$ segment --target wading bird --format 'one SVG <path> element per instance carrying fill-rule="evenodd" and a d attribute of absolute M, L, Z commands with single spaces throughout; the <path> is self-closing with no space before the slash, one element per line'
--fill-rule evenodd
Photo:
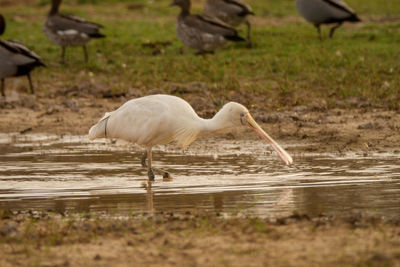
<path fill-rule="evenodd" d="M 31 92 L 33 95 L 34 90 L 31 78 L 30 73 L 33 69 L 39 66 L 45 66 L 40 57 L 26 47 L 22 44 L 16 41 L 12 40 L 0 40 L 0 69 L 1 89 L 1 93 L 4 98 L 5 96 L 5 78 L 10 77 L 27 76 L 29 83 Z M 4 33 L 6 25 L 4 17 L 0 13 L 0 36 Z"/>
<path fill-rule="evenodd" d="M 142 166 L 146 168 L 146 156 L 147 158 L 147 164 L 148 178 L 154 181 L 154 175 L 152 165 L 152 147 L 158 145 L 166 144 L 172 142 L 176 142 L 178 146 L 183 148 L 188 146 L 199 137 L 215 133 L 224 130 L 240 126 L 247 126 L 251 128 L 265 140 L 276 152 L 283 161 L 288 165 L 292 163 L 292 157 L 277 143 L 258 125 L 244 106 L 238 103 L 232 102 L 227 103 L 212 119 L 204 119 L 199 117 L 188 102 L 178 97 L 167 95 L 151 95 L 130 100 L 116 110 L 106 114 L 99 122 L 90 128 L 88 138 L 91 140 L 98 138 L 113 138 L 120 139 L 137 144 L 146 148 L 146 152 L 142 158 Z M 165 179 L 170 176 L 167 172 L 162 171 Z"/>
<path fill-rule="evenodd" d="M 195 15 L 190 13 L 191 4 L 190 0 L 174 0 L 171 4 L 171 6 L 175 5 L 181 8 L 180 14 L 178 15 L 176 29 L 178 39 L 187 46 L 198 51 L 196 54 L 212 53 L 217 48 L 225 45 L 229 41 L 246 41 L 241 37 L 240 37 L 235 29 L 221 21 L 215 18 L 198 14 Z"/>
<path fill-rule="evenodd" d="M 87 21 L 81 18 L 72 15 L 59 13 L 59 7 L 62 1 L 63 0 L 52 0 L 52 5 L 50 11 L 44 24 L 43 29 L 49 40 L 61 46 L 62 50 L 61 57 L 61 62 L 65 64 L 65 51 L 67 46 L 82 46 L 84 52 L 85 62 L 88 62 L 88 55 L 86 45 L 92 38 L 103 38 L 106 36 L 98 31 L 104 27 L 99 24 Z"/>
<path fill-rule="evenodd" d="M 361 21 L 357 15 L 344 1 L 340 0 L 296 0 L 296 7 L 301 16 L 303 16 L 306 20 L 314 25 L 317 29 L 320 39 L 322 39 L 320 25 L 323 24 L 336 24 L 330 30 L 329 37 L 332 38 L 334 33 L 337 28 L 341 26 L 343 22 L 357 22 Z"/>
<path fill-rule="evenodd" d="M 233 27 L 237 27 L 242 24 L 245 23 L 247 27 L 247 37 L 248 47 L 252 47 L 251 36 L 250 37 L 251 26 L 249 21 L 247 17 L 250 15 L 254 15 L 250 6 L 246 4 L 240 0 L 207 0 L 204 7 L 204 14 L 215 17 L 227 24 Z"/>

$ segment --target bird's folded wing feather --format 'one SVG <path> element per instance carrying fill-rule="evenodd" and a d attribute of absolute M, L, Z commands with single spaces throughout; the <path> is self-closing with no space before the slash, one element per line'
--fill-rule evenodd
<path fill-rule="evenodd" d="M 32 63 L 38 61 L 36 62 L 40 62 L 43 64 L 39 56 L 37 55 L 32 51 L 27 48 L 22 44 L 16 41 L 10 40 L 4 41 L 6 40 L 2 40 L 1 42 L 0 40 L 0 46 L 4 49 L 9 52 L 8 58 L 15 64 L 18 65 L 22 65 Z"/>
<path fill-rule="evenodd" d="M 5 42 L 11 47 L 20 54 L 21 54 L 30 58 L 34 59 L 39 62 L 43 63 L 41 58 L 34 52 L 26 47 L 26 46 L 19 42 L 14 40 L 7 40 L 3 42 Z"/>
<path fill-rule="evenodd" d="M 216 18 L 204 15 L 191 15 L 193 16 L 188 16 L 185 21 L 185 22 L 188 26 L 196 28 L 201 29 L 201 31 L 206 32 L 212 34 L 216 34 L 224 36 L 236 35 L 236 30 L 232 28 L 228 25 L 217 19 Z"/>
<path fill-rule="evenodd" d="M 321 0 L 332 6 L 341 10 L 349 13 L 353 15 L 355 15 L 355 11 L 347 5 L 344 1 L 340 0 Z"/>
<path fill-rule="evenodd" d="M 88 34 L 89 36 L 93 34 L 98 34 L 99 29 L 101 25 L 95 23 L 89 22 L 74 16 L 63 14 L 58 14 L 56 15 L 55 15 L 50 18 L 51 22 L 48 25 L 52 30 L 56 32 L 61 31 L 76 30 L 77 32 L 84 33 Z"/>
<path fill-rule="evenodd" d="M 254 15 L 250 6 L 240 1 L 234 0 L 223 0 L 223 2 L 225 2 L 227 4 L 225 8 L 232 9 L 232 12 L 234 12 L 239 16 L 245 16 L 250 14 Z M 231 13 L 229 12 L 228 12 L 226 13 Z"/>

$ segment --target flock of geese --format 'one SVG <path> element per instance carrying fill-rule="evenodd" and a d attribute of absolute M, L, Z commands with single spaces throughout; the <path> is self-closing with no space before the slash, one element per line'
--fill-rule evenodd
<path fill-rule="evenodd" d="M 178 39 L 185 45 L 196 50 L 196 54 L 213 53 L 215 49 L 224 46 L 227 42 L 247 41 L 248 47 L 252 46 L 250 30 L 251 26 L 247 16 L 254 15 L 250 6 L 239 0 L 207 0 L 202 14 L 190 14 L 191 4 L 190 0 L 173 0 L 172 5 L 178 6 L 181 10 L 177 19 L 176 30 Z M 62 0 L 52 0 L 52 6 L 43 27 L 44 32 L 50 41 L 61 47 L 61 62 L 65 63 L 65 51 L 68 46 L 82 46 L 86 63 L 88 60 L 88 55 L 86 45 L 91 39 L 106 37 L 99 31 L 103 26 L 72 15 L 60 13 L 59 8 Z M 299 14 L 316 27 L 320 38 L 321 34 L 320 25 L 325 24 L 336 24 L 331 28 L 329 36 L 332 37 L 336 29 L 341 26 L 343 22 L 356 22 L 360 20 L 354 11 L 342 0 L 296 0 L 296 6 Z M 35 68 L 45 65 L 39 56 L 17 41 L 0 39 L 0 67 L 1 95 L 5 96 L 4 88 L 5 78 L 27 75 L 29 81 L 31 93 L 35 93 L 29 73 Z M 242 24 L 247 24 L 247 38 L 245 39 L 238 35 L 236 28 Z M 0 13 L 0 36 L 5 31 L 6 23 L 4 18 Z"/>

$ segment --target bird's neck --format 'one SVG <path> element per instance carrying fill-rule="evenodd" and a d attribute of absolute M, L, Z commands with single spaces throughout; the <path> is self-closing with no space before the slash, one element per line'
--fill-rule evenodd
<path fill-rule="evenodd" d="M 181 17 L 185 17 L 190 15 L 190 11 L 191 5 L 190 7 L 190 2 L 188 2 L 184 3 L 181 7 L 180 5 L 181 8 L 181 11 L 179 15 Z"/>
<path fill-rule="evenodd" d="M 222 108 L 220 111 L 215 114 L 213 118 L 209 119 L 203 119 L 203 124 L 202 135 L 206 135 L 215 133 L 219 132 L 235 127 L 230 121 L 227 117 L 226 111 Z"/>
<path fill-rule="evenodd" d="M 180 14 L 178 15 L 183 18 L 189 16 L 190 15 L 190 11 L 188 10 L 186 10 L 182 9 Z"/>
<path fill-rule="evenodd" d="M 1 15 L 0 16 L 0 35 L 2 35 L 4 33 L 6 24 L 5 21 L 4 17 Z"/>
<path fill-rule="evenodd" d="M 61 0 L 53 0 L 52 3 L 51 10 L 50 8 L 49 16 L 52 15 L 54 15 L 58 13 L 60 4 L 61 4 Z"/>

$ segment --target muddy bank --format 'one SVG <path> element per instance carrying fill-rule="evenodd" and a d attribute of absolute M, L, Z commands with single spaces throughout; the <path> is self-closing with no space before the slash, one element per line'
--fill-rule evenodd
<path fill-rule="evenodd" d="M 400 264 L 400 221 L 386 221 L 381 218 L 353 214 L 339 219 L 322 215 L 315 217 L 296 214 L 271 221 L 266 219 L 248 218 L 241 216 L 226 218 L 221 214 L 209 215 L 198 214 L 190 212 L 175 214 L 152 214 L 134 215 L 123 218 L 104 217 L 100 214 L 57 214 L 42 212 L 10 213 L 2 210 L 0 225 L 0 266 L 79 266 L 125 266 L 131 264 L 139 266 L 173 266 L 177 264 L 184 266 L 242 266 L 250 264 L 252 266 L 301 266 L 320 265 L 329 266 L 349 265 L 366 266 L 396 266 Z"/>
<path fill-rule="evenodd" d="M 280 142 L 316 144 L 308 147 L 308 152 L 329 152 L 338 153 L 355 150 L 360 151 L 381 151 L 399 152 L 400 136 L 400 112 L 384 108 L 373 107 L 367 102 L 360 99 L 352 99 L 329 106 L 323 101 L 313 102 L 306 106 L 290 106 L 279 109 L 273 107 L 262 99 L 254 98 L 249 108 L 253 115 L 274 138 Z M 7 133 L 17 132 L 24 133 L 80 134 L 87 134 L 88 129 L 106 112 L 116 109 L 126 101 L 132 98 L 144 95 L 139 90 L 121 94 L 106 91 L 92 95 L 73 88 L 69 91 L 63 91 L 33 96 L 21 93 L 13 92 L 0 102 L 0 132 Z M 205 117 L 212 117 L 222 104 L 228 101 L 211 101 L 208 97 L 195 94 L 182 94 L 183 98 L 190 102 L 199 115 Z M 234 132 L 206 138 L 222 139 L 258 138 L 250 130 L 238 130 Z M 242 102 L 245 100 L 233 96 L 234 101 Z"/>

